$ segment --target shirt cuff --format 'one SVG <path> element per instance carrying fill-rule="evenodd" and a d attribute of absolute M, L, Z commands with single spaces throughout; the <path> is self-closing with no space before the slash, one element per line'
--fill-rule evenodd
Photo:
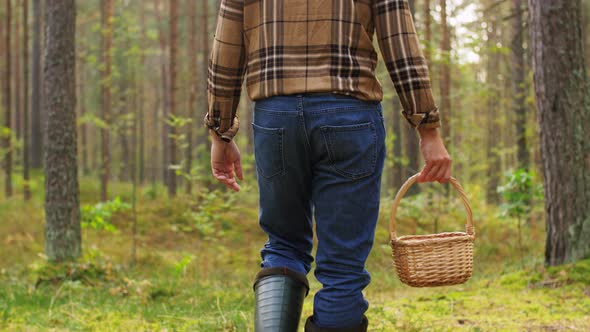
<path fill-rule="evenodd" d="M 237 133 L 239 129 L 239 120 L 237 116 L 234 117 L 233 124 L 230 128 L 224 131 L 220 131 L 220 119 L 216 119 L 209 116 L 209 113 L 206 113 L 203 120 L 204 126 L 214 131 L 223 141 L 227 142 L 231 142 Z"/>
<path fill-rule="evenodd" d="M 425 128 L 436 128 L 441 127 L 441 123 L 439 115 L 438 108 L 435 108 L 430 111 L 421 113 L 411 113 L 405 110 L 402 110 L 401 113 L 407 121 L 410 126 L 416 129 Z"/>

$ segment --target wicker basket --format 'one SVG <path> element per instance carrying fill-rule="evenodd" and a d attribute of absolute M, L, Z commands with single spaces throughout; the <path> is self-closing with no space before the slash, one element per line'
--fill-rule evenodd
<path fill-rule="evenodd" d="M 390 220 L 390 240 L 395 268 L 398 276 L 403 283 L 415 287 L 430 287 L 460 284 L 465 282 L 472 276 L 474 231 L 472 213 L 465 192 L 455 178 L 451 177 L 450 182 L 459 193 L 467 214 L 466 232 L 445 232 L 436 234 L 396 236 L 396 212 L 401 199 L 420 174 L 418 173 L 408 179 L 399 190 L 393 202 Z"/>

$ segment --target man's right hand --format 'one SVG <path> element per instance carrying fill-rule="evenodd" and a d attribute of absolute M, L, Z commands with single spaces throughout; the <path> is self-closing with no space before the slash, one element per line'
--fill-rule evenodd
<path fill-rule="evenodd" d="M 437 181 L 440 183 L 445 183 L 449 181 L 451 176 L 451 168 L 452 160 L 447 151 L 437 128 L 420 128 L 418 131 L 420 135 L 420 148 L 425 161 L 425 165 L 416 181 L 419 182 L 432 182 Z"/>
<path fill-rule="evenodd" d="M 240 187 L 235 178 L 234 171 L 239 180 L 243 180 L 243 175 L 241 163 L 241 158 L 239 150 L 234 140 L 230 142 L 225 142 L 209 129 L 212 140 L 211 151 L 211 167 L 213 176 L 227 187 L 237 192 L 240 191 Z"/>

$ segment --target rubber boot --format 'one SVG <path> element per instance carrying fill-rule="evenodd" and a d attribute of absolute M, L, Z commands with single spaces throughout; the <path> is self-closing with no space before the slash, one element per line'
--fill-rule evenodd
<path fill-rule="evenodd" d="M 306 321 L 305 328 L 305 332 L 366 332 L 368 328 L 368 321 L 367 317 L 363 315 L 362 321 L 360 325 L 355 327 L 337 328 L 325 328 L 316 326 L 313 320 L 313 316 L 308 317 Z"/>
<path fill-rule="evenodd" d="M 309 284 L 306 276 L 285 267 L 278 268 L 264 268 L 257 274 L 254 282 L 255 300 L 255 332 L 297 332 L 302 310 L 303 302 L 309 291 Z"/>

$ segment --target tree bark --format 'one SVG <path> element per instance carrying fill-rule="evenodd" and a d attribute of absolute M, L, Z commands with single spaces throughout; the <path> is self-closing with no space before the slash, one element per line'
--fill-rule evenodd
<path fill-rule="evenodd" d="M 200 114 L 206 114 L 208 110 L 207 85 L 207 74 L 208 62 L 210 54 L 209 49 L 209 44 L 210 40 L 209 35 L 208 18 L 209 14 L 208 7 L 208 0 L 202 0 L 201 16 L 202 36 L 202 50 L 203 54 L 202 61 L 202 83 L 201 81 L 202 87 L 201 86 L 202 95 L 201 104 L 203 108 Z M 210 151 L 211 144 L 207 130 L 201 130 L 206 147 L 205 151 Z"/>
<path fill-rule="evenodd" d="M 499 177 L 501 170 L 500 158 L 498 151 L 501 146 L 501 135 L 500 110 L 498 101 L 501 97 L 499 90 L 499 81 L 498 76 L 500 55 L 496 51 L 496 46 L 498 39 L 496 18 L 492 17 L 488 20 L 487 35 L 487 46 L 488 50 L 486 62 L 487 63 L 486 74 L 487 95 L 486 126 L 487 131 L 486 150 L 487 165 L 486 176 L 486 202 L 489 204 L 497 204 L 500 198 L 497 192 L 497 188 L 499 184 Z"/>
<path fill-rule="evenodd" d="M 169 22 L 170 46 L 170 100 L 170 119 L 176 116 L 177 82 L 177 56 L 178 50 L 177 43 L 178 35 L 177 12 L 178 0 L 170 0 L 169 14 L 170 14 Z M 174 197 L 176 195 L 177 187 L 177 181 L 176 170 L 170 166 L 176 166 L 176 155 L 177 151 L 176 136 L 177 128 L 174 126 L 169 126 L 169 136 L 168 140 L 170 157 L 169 169 L 168 188 L 168 193 L 170 197 Z"/>
<path fill-rule="evenodd" d="M 139 151 L 138 160 L 139 184 L 143 184 L 145 180 L 145 128 L 146 118 L 145 105 L 147 104 L 145 101 L 145 84 L 141 74 L 136 77 L 137 80 L 136 85 L 139 89 L 138 94 L 138 110 L 139 118 L 135 120 L 138 122 L 138 147 Z M 146 34 L 145 11 L 144 5 L 140 3 L 141 39 L 141 46 L 144 51 L 148 47 Z M 146 59 L 145 52 L 141 52 L 140 59 L 140 66 L 142 73 L 146 70 L 145 63 L 146 65 Z"/>
<path fill-rule="evenodd" d="M 11 144 L 12 130 L 11 115 L 12 117 L 11 90 L 11 58 L 12 54 L 11 49 L 11 1 L 5 1 L 5 37 L 5 75 L 4 98 L 5 126 L 8 130 L 8 133 L 3 136 L 4 159 L 5 181 L 5 196 L 8 197 L 12 196 L 13 191 L 12 184 L 12 148 Z"/>
<path fill-rule="evenodd" d="M 43 96 L 42 89 L 42 70 L 41 65 L 42 61 L 41 56 L 41 44 L 42 34 L 41 30 L 42 22 L 42 15 L 41 0 L 33 0 L 33 16 L 34 20 L 33 27 L 32 64 L 31 101 L 31 152 L 30 156 L 31 160 L 31 168 L 35 169 L 39 169 L 43 167 L 43 128 L 42 123 L 43 122 L 42 107 Z"/>
<path fill-rule="evenodd" d="M 513 76 L 512 82 L 513 86 L 513 114 L 515 115 L 516 121 L 517 157 L 519 167 L 528 169 L 530 161 L 526 137 L 526 124 L 528 119 L 525 101 L 525 67 L 524 58 L 523 35 L 523 21 L 522 6 L 523 0 L 512 0 L 512 9 L 513 13 L 512 26 L 511 59 L 511 64 Z"/>
<path fill-rule="evenodd" d="M 430 65 L 431 57 L 432 30 L 431 25 L 430 0 L 424 0 L 424 5 L 425 27 L 425 37 L 427 45 L 426 46 L 424 54 L 427 61 Z"/>
<path fill-rule="evenodd" d="M 442 134 L 445 145 L 451 149 L 451 135 L 452 133 L 450 120 L 452 116 L 451 113 L 451 107 L 450 90 L 451 86 L 450 67 L 451 58 L 450 55 L 450 33 L 447 21 L 447 0 L 440 0 L 441 12 L 441 20 L 442 36 L 441 43 L 442 61 L 440 70 L 441 74 L 440 90 L 441 96 L 441 103 L 442 113 L 446 114 L 442 118 Z"/>
<path fill-rule="evenodd" d="M 80 141 L 80 153 L 82 161 L 81 165 L 82 169 L 82 173 L 86 176 L 90 174 L 89 163 L 89 159 L 88 126 L 86 123 L 82 123 L 79 125 Z M 78 84 L 77 84 L 79 91 L 77 95 L 78 96 L 78 100 L 77 104 L 79 109 L 79 116 L 82 117 L 87 113 L 86 104 L 86 96 L 85 92 L 86 78 L 85 72 L 83 66 L 79 65 L 77 71 L 78 79 Z"/>
<path fill-rule="evenodd" d="M 188 11 L 189 15 L 189 29 L 188 33 L 189 43 L 189 63 L 190 81 L 189 110 L 188 115 L 191 121 L 188 126 L 187 131 L 186 165 L 185 172 L 190 175 L 192 167 L 194 143 L 193 140 L 193 125 L 200 123 L 195 114 L 198 84 L 198 76 L 197 63 L 198 59 L 197 52 L 197 14 L 196 1 L 189 1 Z M 186 182 L 185 190 L 187 194 L 190 194 L 192 190 L 192 180 L 189 178 Z"/>
<path fill-rule="evenodd" d="M 160 0 L 154 0 L 155 10 L 158 27 L 158 36 L 161 55 L 160 56 L 161 77 L 162 109 L 162 119 L 168 119 L 169 113 L 169 92 L 168 71 L 166 63 L 166 55 L 167 51 L 166 42 L 160 11 Z M 162 149 L 162 160 L 163 170 L 162 175 L 164 184 L 167 185 L 169 172 L 168 168 L 170 159 L 168 139 L 169 135 L 169 126 L 166 122 L 162 121 L 161 139 Z"/>
<path fill-rule="evenodd" d="M 14 20 L 14 38 L 13 43 L 14 71 L 14 114 L 13 119 L 14 137 L 18 140 L 22 140 L 22 101 L 23 97 L 22 92 L 22 83 L 21 50 L 20 27 L 18 13 L 16 10 L 19 6 L 15 5 Z"/>
<path fill-rule="evenodd" d="M 102 58 L 103 68 L 101 72 L 101 111 L 102 119 L 106 125 L 106 128 L 101 128 L 101 153 L 102 163 L 100 171 L 101 177 L 101 201 L 108 201 L 108 184 L 110 176 L 110 134 L 111 102 L 111 71 L 112 61 L 111 57 L 112 41 L 112 30 L 113 0 L 102 0 L 101 4 L 102 48 Z"/>
<path fill-rule="evenodd" d="M 47 144 L 45 152 L 45 208 L 46 216 L 45 249 L 47 257 L 52 261 L 60 261 L 77 258 L 81 255 L 81 236 L 80 221 L 79 188 L 77 168 L 77 157 L 75 75 L 75 39 L 76 13 L 74 0 L 46 0 L 46 27 L 45 76 L 47 124 Z"/>
<path fill-rule="evenodd" d="M 31 199 L 31 193 L 29 183 L 30 178 L 29 171 L 29 158 L 30 160 L 29 151 L 30 138 L 29 125 L 29 105 L 28 101 L 29 95 L 29 28 L 28 24 L 29 12 L 28 6 L 29 2 L 28 0 L 23 0 L 22 3 L 23 10 L 22 14 L 23 34 L 23 57 L 24 67 L 23 65 L 24 78 L 23 91 L 24 89 L 23 108 L 23 187 L 24 200 L 27 201 Z"/>
<path fill-rule="evenodd" d="M 545 264 L 550 265 L 557 265 L 590 256 L 590 89 L 586 72 L 581 25 L 581 0 L 557 0 L 553 1 L 529 0 L 530 25 L 533 55 L 535 88 L 538 117 L 538 128 L 543 166 L 547 232 L 545 254 Z"/>

